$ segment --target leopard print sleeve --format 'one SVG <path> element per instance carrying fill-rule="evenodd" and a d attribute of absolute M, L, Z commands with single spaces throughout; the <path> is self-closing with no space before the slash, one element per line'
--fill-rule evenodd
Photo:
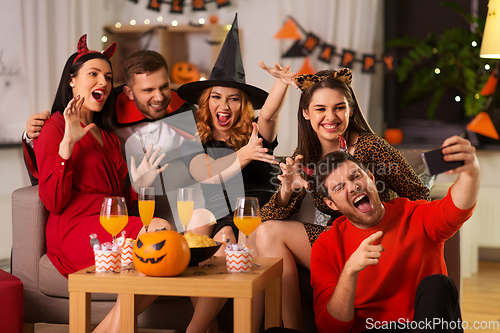
<path fill-rule="evenodd" d="M 379 190 L 381 200 L 385 202 L 393 198 L 396 194 L 401 197 L 405 197 L 411 200 L 431 200 L 429 189 L 423 184 L 409 164 L 399 151 L 393 147 L 385 140 L 373 134 L 364 134 L 359 138 L 354 155 L 371 171 L 375 178 L 376 185 Z"/>
<path fill-rule="evenodd" d="M 304 198 L 306 193 L 305 191 L 295 192 L 293 193 L 287 206 L 282 206 L 278 205 L 277 200 L 277 196 L 281 188 L 281 185 L 277 192 L 274 193 L 269 202 L 264 205 L 261 209 L 261 218 L 263 222 L 269 220 L 288 220 L 295 214 L 300 210 L 301 204 Z"/>

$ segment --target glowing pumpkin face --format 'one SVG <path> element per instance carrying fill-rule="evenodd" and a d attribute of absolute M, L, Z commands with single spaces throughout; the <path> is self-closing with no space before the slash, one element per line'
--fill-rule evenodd
<path fill-rule="evenodd" d="M 181 234 L 175 231 L 159 231 L 155 232 L 148 232 L 140 235 L 135 243 L 133 250 L 133 263 L 138 271 L 149 276 L 175 276 L 180 274 L 188 266 L 190 259 L 190 250 L 187 242 Z"/>
<path fill-rule="evenodd" d="M 171 73 L 172 78 L 172 82 L 180 84 L 182 84 L 200 80 L 200 74 L 198 69 L 195 65 L 188 62 L 176 62 L 173 66 Z"/>

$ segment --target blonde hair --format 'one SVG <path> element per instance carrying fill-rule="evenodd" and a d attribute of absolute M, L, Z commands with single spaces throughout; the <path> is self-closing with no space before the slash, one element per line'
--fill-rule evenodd
<path fill-rule="evenodd" d="M 229 135 L 225 142 L 234 149 L 237 150 L 247 144 L 250 138 L 253 129 L 252 124 L 254 120 L 254 109 L 246 93 L 240 90 L 242 94 L 241 112 L 238 118 L 229 131 Z M 199 109 L 195 114 L 195 118 L 197 122 L 197 127 L 200 139 L 203 144 L 213 139 L 213 134 L 212 125 L 213 121 L 209 106 L 209 101 L 212 88 L 211 87 L 204 90 L 199 99 Z"/>

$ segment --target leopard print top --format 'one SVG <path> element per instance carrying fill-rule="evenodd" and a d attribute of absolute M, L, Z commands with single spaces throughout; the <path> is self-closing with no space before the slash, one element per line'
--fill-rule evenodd
<path fill-rule="evenodd" d="M 386 141 L 378 136 L 370 133 L 366 133 L 359 136 L 354 153 L 355 157 L 373 173 L 381 201 L 386 202 L 398 196 L 405 197 L 411 200 L 431 200 L 429 190 L 421 181 L 402 155 Z M 281 186 L 267 204 L 262 207 L 261 212 L 262 221 L 273 220 L 288 220 L 298 211 L 307 192 L 303 191 L 293 193 L 288 205 L 283 207 L 278 205 L 276 197 L 280 190 Z M 338 211 L 334 211 L 327 206 L 318 192 L 314 181 L 310 181 L 308 190 L 312 196 L 315 206 L 322 212 L 331 216 L 328 225 L 332 225 L 333 221 L 341 215 Z M 312 246 L 315 240 L 324 229 L 324 227 L 303 221 Z M 311 163 L 318 163 L 321 158 L 321 147 L 318 147 L 311 155 Z M 293 154 L 292 159 L 298 154 L 297 149 Z"/>

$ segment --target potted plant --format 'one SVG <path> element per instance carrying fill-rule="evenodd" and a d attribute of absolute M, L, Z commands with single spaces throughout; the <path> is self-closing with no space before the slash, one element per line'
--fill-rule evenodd
<path fill-rule="evenodd" d="M 440 4 L 452 9 L 460 15 L 473 27 L 472 31 L 464 28 L 451 28 L 438 35 L 430 33 L 422 40 L 415 38 L 405 37 L 393 39 L 386 43 L 387 48 L 404 49 L 406 54 L 401 59 L 396 71 L 399 82 L 411 81 L 411 85 L 404 95 L 402 101 L 404 106 L 426 97 L 431 96 L 427 114 L 428 119 L 435 119 L 435 111 L 441 98 L 449 88 L 459 92 L 463 105 L 464 115 L 469 118 L 484 110 L 487 97 L 480 94 L 481 91 L 492 71 L 492 60 L 479 58 L 480 46 L 485 19 L 464 13 L 462 9 L 454 3 L 445 2 Z"/>

